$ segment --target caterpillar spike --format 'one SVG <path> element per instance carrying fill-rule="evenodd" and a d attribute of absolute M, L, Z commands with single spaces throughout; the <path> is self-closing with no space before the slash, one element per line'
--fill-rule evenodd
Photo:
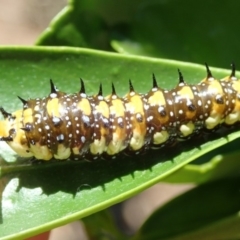
<path fill-rule="evenodd" d="M 0 141 L 4 141 L 19 155 L 23 157 L 34 157 L 41 160 L 49 160 L 53 158 L 63 160 L 73 157 L 80 159 L 90 159 L 94 160 L 104 155 L 112 157 L 121 152 L 126 153 L 138 153 L 150 148 L 160 148 L 171 140 L 188 139 L 196 133 L 204 129 L 211 130 L 223 124 L 232 125 L 240 121 L 240 81 L 235 76 L 235 67 L 233 63 L 231 73 L 228 77 L 218 80 L 214 78 L 207 64 L 206 65 L 207 77 L 197 84 L 189 84 L 185 83 L 181 72 L 179 70 L 179 84 L 174 88 L 167 91 L 159 88 L 153 74 L 153 87 L 148 93 L 142 94 L 135 92 L 130 79 L 129 82 L 129 93 L 122 97 L 117 97 L 114 85 L 112 83 L 112 92 L 110 96 L 103 98 L 102 93 L 102 85 L 100 85 L 98 94 L 91 96 L 85 95 L 85 87 L 82 79 L 80 79 L 81 87 L 79 92 L 74 94 L 68 94 L 58 91 L 50 79 L 51 92 L 46 98 L 25 100 L 19 97 L 23 104 L 23 108 L 12 113 L 8 113 L 1 106 L 0 111 L 4 118 L 0 123 Z"/>

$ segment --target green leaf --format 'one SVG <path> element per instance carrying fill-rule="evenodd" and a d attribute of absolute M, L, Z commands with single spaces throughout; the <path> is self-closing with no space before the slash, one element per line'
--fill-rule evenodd
<path fill-rule="evenodd" d="M 1 188 L 0 235 L 1 239 L 24 238 L 50 229 L 77 219 L 82 218 L 122 201 L 153 185 L 168 175 L 200 156 L 239 137 L 239 132 L 228 132 L 227 138 L 220 135 L 200 142 L 189 141 L 171 149 L 164 149 L 136 158 L 118 158 L 112 161 L 101 161 L 93 163 L 64 161 L 35 165 L 28 164 L 25 159 L 20 159 L 4 145 L 1 145 L 0 154 L 2 161 L 0 169 L 1 177 L 0 184 Z M 22 108 L 21 102 L 15 97 L 19 95 L 24 98 L 33 98 L 46 96 L 49 92 L 49 78 L 52 78 L 59 89 L 70 93 L 79 91 L 79 76 L 84 79 L 87 91 L 90 95 L 97 92 L 99 83 L 103 83 L 104 92 L 107 96 L 111 91 L 111 82 L 114 82 L 118 95 L 124 95 L 128 90 L 128 79 L 131 78 L 136 90 L 142 92 L 146 92 L 150 89 L 152 84 L 151 75 L 153 71 L 159 78 L 159 85 L 164 88 L 172 88 L 178 83 L 177 68 L 181 69 L 187 82 L 196 83 L 206 75 L 204 67 L 188 63 L 159 59 L 121 55 L 104 52 L 73 48 L 43 48 L 39 47 L 25 48 L 14 47 L 10 48 L 0 48 L 1 87 L 0 91 L 1 105 L 9 112 Z M 230 73 L 221 69 L 211 69 L 217 77 L 222 77 Z"/>
<path fill-rule="evenodd" d="M 118 240 L 122 239 L 126 240 L 128 236 L 124 236 L 119 230 L 115 220 L 112 215 L 114 215 L 108 210 L 104 210 L 84 218 L 82 220 L 85 226 L 86 231 L 89 239 L 96 239 L 101 240 L 109 239 L 118 239 Z"/>
<path fill-rule="evenodd" d="M 232 0 L 228 1 L 223 0 L 207 2 L 199 0 L 195 1 L 187 0 L 183 1 L 179 0 L 168 0 L 170 1 L 153 0 L 149 1 L 139 2 L 136 7 L 136 11 L 132 12 L 132 20 L 126 27 L 128 30 L 123 37 L 120 33 L 114 38 L 113 36 L 111 45 L 115 50 L 126 53 L 165 58 L 201 63 L 207 62 L 219 67 L 225 67 L 228 60 L 232 59 L 237 62 L 240 62 L 240 53 L 238 49 L 238 42 L 236 37 L 239 33 L 234 34 L 234 37 L 226 38 L 226 36 L 233 36 L 234 29 L 238 29 L 238 23 L 233 16 L 237 16 L 240 2 Z"/>
<path fill-rule="evenodd" d="M 49 26 L 41 35 L 37 41 L 37 45 L 69 46 L 74 46 L 94 48 L 105 50 L 112 50 L 110 43 L 111 36 L 115 31 L 115 26 L 121 25 L 123 22 L 127 23 L 131 17 L 132 12 L 135 11 L 135 7 L 138 1 L 131 1 L 123 0 L 120 2 L 114 2 L 110 0 L 90 1 L 86 0 L 78 1 L 69 1 L 69 5 L 64 8 L 52 21 Z M 116 27 L 123 29 L 121 27 Z"/>
<path fill-rule="evenodd" d="M 239 143 L 238 141 L 234 141 L 222 147 L 221 146 L 221 150 L 217 149 L 208 153 L 201 157 L 196 161 L 190 164 L 188 164 L 172 174 L 164 178 L 162 181 L 170 183 L 190 183 L 201 184 L 206 182 L 228 177 L 235 177 L 239 175 L 240 163 L 239 158 L 240 160 L 240 151 L 235 152 L 235 149 L 238 149 Z M 204 160 L 204 163 L 200 163 Z"/>
<path fill-rule="evenodd" d="M 176 198 L 154 212 L 143 225 L 137 234 L 133 239 L 136 240 L 146 239 L 150 240 L 161 239 L 187 240 L 194 239 L 238 239 L 240 235 L 240 231 L 239 227 L 240 221 L 239 213 L 240 207 L 240 200 L 239 185 L 240 177 L 233 179 L 225 179 L 200 186 Z"/>
<path fill-rule="evenodd" d="M 55 17 L 50 25 L 42 34 L 36 43 L 40 45 L 77 46 L 108 50 L 113 49 L 122 53 L 126 53 L 165 58 L 201 63 L 207 62 L 212 65 L 220 67 L 226 67 L 229 61 L 240 62 L 240 53 L 238 40 L 240 36 L 238 29 L 238 21 L 236 21 L 234 16 L 238 16 L 238 10 L 240 7 L 240 2 L 233 0 L 228 1 L 224 0 L 212 1 L 207 4 L 203 1 L 199 0 L 195 1 L 187 0 L 183 1 L 179 0 L 172 0 L 166 1 L 158 0 L 138 1 L 134 0 L 130 1 L 124 0 L 117 2 L 109 0 L 94 0 L 90 1 L 86 0 L 71 0 L 69 4 L 59 15 Z"/>

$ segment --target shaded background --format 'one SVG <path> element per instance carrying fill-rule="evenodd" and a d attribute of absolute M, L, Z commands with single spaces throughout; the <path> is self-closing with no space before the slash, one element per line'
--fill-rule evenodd
<path fill-rule="evenodd" d="M 0 0 L 0 45 L 33 45 L 36 40 L 41 32 L 46 28 L 53 17 L 67 4 L 67 0 L 53 0 L 55 1 L 47 0 L 43 0 L 39 1 L 35 0 L 17 0 L 19 1 L 11 0 Z"/>

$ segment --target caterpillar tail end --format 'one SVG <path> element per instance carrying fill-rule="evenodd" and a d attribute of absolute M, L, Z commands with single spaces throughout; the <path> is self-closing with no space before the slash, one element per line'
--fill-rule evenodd
<path fill-rule="evenodd" d="M 6 111 L 1 107 L 0 106 L 0 111 L 2 114 L 5 120 L 0 121 L 0 141 L 7 141 L 5 142 L 11 141 L 13 140 L 11 136 L 9 136 L 8 129 L 8 122 L 7 120 L 10 115 L 11 117 L 11 114 Z"/>
<path fill-rule="evenodd" d="M 7 141 L 5 142 L 11 141 L 13 140 L 11 136 L 10 137 L 8 132 L 7 134 L 7 130 L 8 128 L 6 120 L 2 120 L 4 121 L 0 121 L 0 141 Z"/>
<path fill-rule="evenodd" d="M 11 114 L 7 112 L 1 107 L 0 106 L 0 111 L 2 114 L 4 118 L 4 120 L 0 121 L 0 141 L 4 141 L 5 142 L 19 155 L 23 157 L 30 157 L 34 154 L 28 151 L 28 147 L 27 144 L 26 137 L 23 130 L 21 129 L 22 125 L 21 121 L 20 121 L 22 112 L 21 110 L 17 111 L 12 114 Z"/>

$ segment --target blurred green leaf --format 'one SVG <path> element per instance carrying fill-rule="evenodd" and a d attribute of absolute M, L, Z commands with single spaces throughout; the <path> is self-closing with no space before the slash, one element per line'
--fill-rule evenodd
<path fill-rule="evenodd" d="M 239 212 L 240 208 L 240 177 L 231 180 L 225 179 L 200 186 L 174 199 L 153 213 L 143 225 L 137 234 L 133 239 L 136 240 L 146 239 L 150 240 L 163 239 L 185 240 L 196 239 L 200 240 L 207 239 L 239 239 L 240 234 L 240 230 L 239 226 L 240 222 Z"/>
<path fill-rule="evenodd" d="M 129 1 L 125 0 L 119 2 L 108 0 L 71 0 L 69 4 L 59 15 L 55 17 L 50 25 L 42 34 L 36 43 L 40 45 L 78 46 L 106 50 L 114 50 L 124 53 L 134 54 L 180 60 L 184 61 L 202 63 L 207 61 L 210 65 L 214 65 L 220 67 L 227 67 L 230 61 L 240 62 L 240 51 L 238 45 L 239 34 L 237 17 L 240 6 L 240 2 L 233 0 L 212 0 L 207 2 L 199 0 L 195 1 L 187 0 L 183 1 L 179 0 L 145 0 L 141 1 L 133 0 Z"/>
<path fill-rule="evenodd" d="M 112 215 L 112 213 L 108 210 L 104 210 L 84 218 L 82 220 L 85 226 L 85 228 L 88 234 L 88 238 L 91 239 L 105 240 L 106 239 L 116 239 L 121 240 L 121 239 L 125 240 L 128 239 L 126 235 L 125 237 L 119 230 L 116 222 Z"/>
<path fill-rule="evenodd" d="M 191 183 L 200 184 L 211 181 L 223 178 L 229 178 L 235 177 L 239 175 L 240 163 L 240 152 L 235 150 L 238 149 L 238 141 L 234 141 L 226 145 L 221 147 L 221 149 L 216 149 L 200 157 L 192 163 L 186 165 L 177 171 L 163 179 L 162 181 L 170 183 Z"/>
<path fill-rule="evenodd" d="M 110 0 L 90 1 L 84 0 L 78 1 L 70 0 L 69 5 L 62 10 L 53 20 L 50 25 L 42 34 L 37 41 L 37 45 L 66 46 L 75 46 L 107 50 L 111 50 L 110 43 L 110 39 L 113 31 L 114 32 L 115 26 L 121 25 L 124 22 L 130 22 L 132 12 L 135 11 L 135 7 L 138 1 L 134 0 L 130 1 L 124 0 L 120 2 L 114 2 Z"/>

